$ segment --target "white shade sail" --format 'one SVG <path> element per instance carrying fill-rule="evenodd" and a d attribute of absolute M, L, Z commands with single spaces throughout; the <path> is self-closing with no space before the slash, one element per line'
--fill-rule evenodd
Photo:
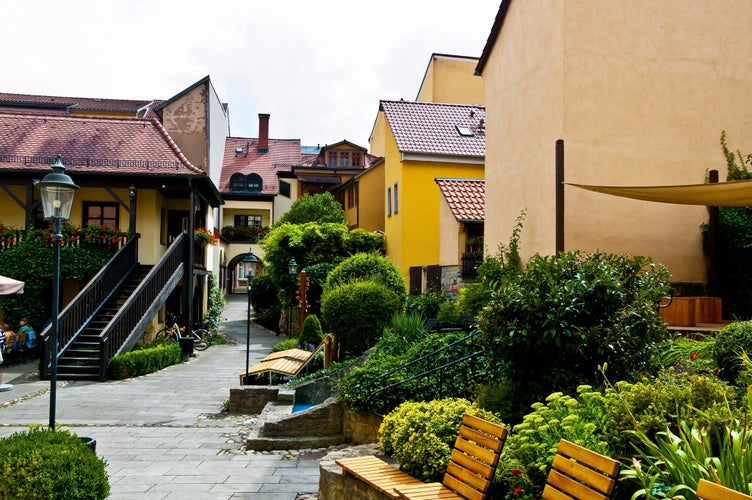
<path fill-rule="evenodd" d="M 24 282 L 12 279 L 4 276 L 0 276 L 0 295 L 18 294 L 22 294 L 24 289 Z"/>
<path fill-rule="evenodd" d="M 690 205 L 717 206 L 730 206 L 741 207 L 752 206 L 752 180 L 743 180 L 718 183 L 668 186 L 599 186 L 568 183 L 568 185 L 600 193 L 646 201 Z"/>

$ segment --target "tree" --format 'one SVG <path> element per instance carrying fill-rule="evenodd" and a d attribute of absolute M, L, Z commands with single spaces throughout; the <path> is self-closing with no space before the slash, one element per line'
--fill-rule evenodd
<path fill-rule="evenodd" d="M 292 205 L 289 211 L 284 214 L 274 223 L 274 227 L 278 227 L 286 223 L 293 224 L 302 224 L 310 222 L 347 224 L 347 220 L 345 216 L 343 207 L 334 197 L 330 192 L 318 194 L 308 194 L 296 200 Z"/>

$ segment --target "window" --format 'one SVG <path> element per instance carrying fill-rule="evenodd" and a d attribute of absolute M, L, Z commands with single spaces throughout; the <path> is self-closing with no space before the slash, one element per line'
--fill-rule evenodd
<path fill-rule="evenodd" d="M 360 152 L 352 152 L 351 155 L 351 165 L 354 166 L 362 166 L 362 157 Z"/>
<path fill-rule="evenodd" d="M 392 215 L 392 188 L 390 187 L 388 188 L 387 189 L 387 215 L 390 216 Z"/>
<path fill-rule="evenodd" d="M 247 180 L 246 189 L 249 192 L 261 192 L 262 188 L 262 178 L 258 174 L 252 173 L 247 176 Z"/>
<path fill-rule="evenodd" d="M 330 151 L 327 153 L 328 157 L 327 166 L 338 166 L 339 152 L 337 151 Z"/>
<path fill-rule="evenodd" d="M 279 185 L 279 194 L 288 198 L 290 198 L 291 194 L 291 187 L 289 183 L 280 180 Z"/>
<path fill-rule="evenodd" d="M 250 226 L 261 227 L 262 225 L 262 215 L 234 215 L 234 225 L 239 226 L 252 227 Z"/>
<path fill-rule="evenodd" d="M 109 203 L 101 202 L 83 202 L 83 226 L 93 225 L 104 226 L 115 228 L 119 228 L 119 213 L 118 204 L 113 202 Z"/>
<path fill-rule="evenodd" d="M 355 205 L 355 187 L 351 185 L 352 186 L 349 186 L 346 193 L 347 203 L 347 208 L 353 208 Z"/>
<path fill-rule="evenodd" d="M 229 186 L 230 191 L 241 192 L 246 190 L 246 180 L 244 175 L 240 173 L 236 173 L 231 176 L 230 181 L 230 188 Z"/>
<path fill-rule="evenodd" d="M 394 208 L 394 213 L 397 214 L 398 212 L 398 184 L 395 182 L 393 186 L 394 202 L 393 204 Z"/>
<path fill-rule="evenodd" d="M 470 127 L 463 125 L 456 125 L 457 130 L 460 135 L 464 137 L 470 137 L 474 136 L 474 134 L 470 128 Z"/>

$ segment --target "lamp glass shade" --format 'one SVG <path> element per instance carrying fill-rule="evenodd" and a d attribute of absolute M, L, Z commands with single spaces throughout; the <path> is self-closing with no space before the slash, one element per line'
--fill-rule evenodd
<path fill-rule="evenodd" d="M 254 277 L 257 271 L 257 267 L 260 260 L 254 255 L 252 251 L 249 250 L 248 254 L 244 257 L 242 261 L 244 265 L 247 276 Z"/>
<path fill-rule="evenodd" d="M 68 175 L 64 173 L 64 167 L 58 154 L 55 164 L 52 165 L 53 172 L 46 175 L 42 181 L 37 184 L 40 194 L 45 219 L 54 219 L 69 220 L 75 191 L 79 188 Z"/>
<path fill-rule="evenodd" d="M 298 266 L 294 258 L 292 258 L 289 262 L 288 266 L 289 274 L 293 275 L 297 274 L 297 270 Z"/>

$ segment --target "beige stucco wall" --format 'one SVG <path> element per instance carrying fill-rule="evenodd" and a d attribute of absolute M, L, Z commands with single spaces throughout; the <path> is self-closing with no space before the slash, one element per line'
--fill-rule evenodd
<path fill-rule="evenodd" d="M 425 76 L 416 98 L 417 102 L 451 103 L 456 104 L 483 104 L 485 100 L 484 95 L 485 91 L 483 80 L 478 76 L 474 75 L 474 71 L 477 64 L 477 59 L 445 55 L 434 55 L 429 63 Z"/>
<path fill-rule="evenodd" d="M 646 185 L 702 183 L 707 169 L 719 169 L 722 180 L 727 172 L 719 144 L 721 130 L 728 130 L 733 149 L 752 150 L 752 139 L 746 134 L 752 124 L 752 105 L 747 97 L 752 84 L 752 43 L 748 43 L 752 4 L 741 0 L 726 2 L 721 10 L 715 2 L 671 0 L 658 3 L 646 0 L 604 5 L 596 0 L 514 0 L 484 71 L 487 110 L 486 245 L 490 249 L 507 242 L 520 210 L 527 209 L 521 241 L 523 256 L 555 252 L 554 168 L 556 139 L 565 141 L 565 180 L 587 184 Z M 565 248 L 648 255 L 668 266 L 675 281 L 705 281 L 706 264 L 701 249 L 699 226 L 708 218 L 706 208 L 643 202 L 606 196 L 567 187 L 565 193 Z"/>
<path fill-rule="evenodd" d="M 444 196 L 440 195 L 439 208 L 439 265 L 446 266 L 459 265 L 462 251 L 460 249 L 460 226 L 453 214 Z M 464 236 L 462 242 L 464 246 Z"/>
<path fill-rule="evenodd" d="M 180 96 L 175 101 L 167 104 L 163 109 L 163 124 L 166 129 L 185 155 L 194 166 L 208 171 L 208 149 L 207 114 L 208 110 L 207 103 L 207 86 L 199 85 Z"/>

